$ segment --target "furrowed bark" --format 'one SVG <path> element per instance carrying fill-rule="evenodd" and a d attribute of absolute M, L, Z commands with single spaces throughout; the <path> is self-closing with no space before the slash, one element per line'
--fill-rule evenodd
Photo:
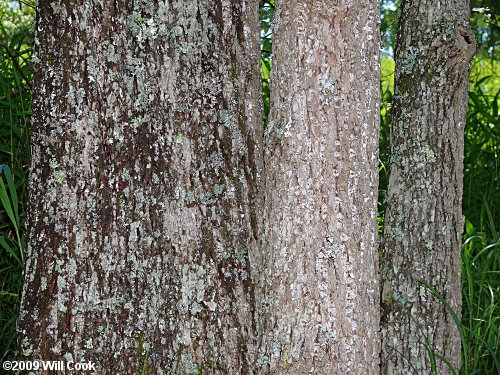
<path fill-rule="evenodd" d="M 262 337 L 258 358 L 258 365 L 262 374 L 375 374 L 378 370 L 379 346 L 379 297 L 377 267 L 377 212 L 379 104 L 379 10 L 377 1 L 305 1 L 276 1 L 273 42 L 273 69 L 271 81 L 271 114 L 265 137 L 266 207 L 262 257 L 259 262 L 260 282 L 257 310 Z"/>
<path fill-rule="evenodd" d="M 460 366 L 460 339 L 458 329 L 446 308 L 418 279 L 430 284 L 440 293 L 459 316 L 461 308 L 460 267 L 460 251 L 463 220 L 461 209 L 463 168 L 463 144 L 470 60 L 475 50 L 474 36 L 468 25 L 469 2 L 464 0 L 447 0 L 436 3 L 428 0 L 402 1 L 397 44 L 395 54 L 396 64 L 395 93 L 392 112 L 390 172 L 381 263 L 382 287 L 382 374 L 432 374 L 432 365 L 426 350 L 431 349 L 444 358 L 458 371 Z M 450 368 L 437 357 L 437 374 L 450 374 Z"/>
<path fill-rule="evenodd" d="M 81 2 L 39 0 L 38 5 L 36 75 L 29 208 L 28 256 L 20 317 L 18 324 L 22 359 L 93 361 L 100 374 L 216 374 L 249 374 L 255 351 L 254 290 L 250 276 L 249 254 L 255 251 L 258 236 L 257 187 L 261 164 L 259 141 L 261 137 L 258 0 L 131 1 L 89 0 Z"/>

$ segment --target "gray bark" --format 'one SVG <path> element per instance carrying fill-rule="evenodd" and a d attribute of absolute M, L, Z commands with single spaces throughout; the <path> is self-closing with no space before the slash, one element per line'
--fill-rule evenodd
<path fill-rule="evenodd" d="M 402 2 L 395 58 L 396 62 L 395 92 L 392 113 L 390 173 L 381 263 L 382 291 L 382 374 L 429 374 L 433 372 L 426 346 L 445 358 L 458 370 L 460 366 L 460 337 L 452 317 L 443 304 L 416 280 L 422 280 L 432 285 L 447 301 L 459 316 L 461 307 L 460 272 L 460 250 L 463 221 L 461 209 L 463 166 L 463 135 L 465 123 L 469 62 L 475 50 L 474 37 L 468 25 L 469 2 L 465 0 L 448 0 L 442 1 L 417 0 Z M 443 361 L 437 359 L 437 374 L 447 374 L 451 371 Z"/>
<path fill-rule="evenodd" d="M 101 374 L 167 374 L 249 374 L 255 351 L 253 288 L 250 278 L 249 253 L 255 251 L 258 231 L 257 188 L 261 165 L 260 148 L 261 106 L 259 64 L 258 0 L 130 1 L 87 0 L 83 2 L 40 0 L 38 4 L 36 75 L 34 99 L 32 160 L 30 181 L 28 253 L 19 327 L 21 359 L 93 361 Z"/>
<path fill-rule="evenodd" d="M 318 1 L 276 1 L 273 41 L 273 70 L 271 80 L 271 112 L 265 138 L 265 168 L 266 172 L 265 221 L 261 259 L 257 261 L 260 276 L 256 308 L 261 336 L 258 363 L 262 374 L 374 374 L 378 372 L 379 344 L 379 295 L 377 269 L 377 214 L 379 98 L 379 11 L 377 1 Z"/>

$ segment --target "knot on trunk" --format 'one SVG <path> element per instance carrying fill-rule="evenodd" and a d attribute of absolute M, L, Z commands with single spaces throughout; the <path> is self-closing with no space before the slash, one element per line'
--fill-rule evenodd
<path fill-rule="evenodd" d="M 462 25 L 458 25 L 453 28 L 452 32 L 437 39 L 431 45 L 437 49 L 437 56 L 444 56 L 447 60 L 446 67 L 450 70 L 460 70 L 462 65 L 468 65 L 476 51 L 476 42 L 473 31 L 468 27 Z"/>

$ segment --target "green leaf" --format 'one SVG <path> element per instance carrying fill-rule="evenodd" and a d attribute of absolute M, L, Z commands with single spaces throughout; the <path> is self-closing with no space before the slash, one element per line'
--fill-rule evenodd
<path fill-rule="evenodd" d="M 3 177 L 0 176 L 0 200 L 7 214 L 13 225 L 17 227 L 17 222 L 14 213 L 12 205 L 4 182 Z"/>
<path fill-rule="evenodd" d="M 10 168 L 6 165 L 3 165 L 3 170 L 7 180 L 9 188 L 10 198 L 12 201 L 12 206 L 13 206 L 16 223 L 16 228 L 19 228 L 19 214 L 18 210 L 19 204 L 16 187 L 15 186 L 11 172 Z"/>
<path fill-rule="evenodd" d="M 3 236 L 1 237 L 0 238 L 0 245 L 10 254 L 15 258 L 18 263 L 22 265 L 22 263 L 21 261 L 14 250 L 11 247 Z"/>
<path fill-rule="evenodd" d="M 262 59 L 261 60 L 261 70 L 262 78 L 265 79 L 269 79 L 270 77 L 270 71 L 269 62 Z"/>
<path fill-rule="evenodd" d="M 476 231 L 472 223 L 468 220 L 466 220 L 466 225 L 465 223 L 466 229 L 466 233 L 470 236 L 474 235 L 476 232 Z"/>
<path fill-rule="evenodd" d="M 484 77 L 483 77 L 476 82 L 475 85 L 476 86 L 478 86 L 486 80 L 492 77 L 492 75 L 488 75 Z"/>
<path fill-rule="evenodd" d="M 491 103 L 492 111 L 492 115 L 494 119 L 498 117 L 499 115 L 498 101 L 500 96 L 500 89 L 499 89 L 496 94 Z"/>

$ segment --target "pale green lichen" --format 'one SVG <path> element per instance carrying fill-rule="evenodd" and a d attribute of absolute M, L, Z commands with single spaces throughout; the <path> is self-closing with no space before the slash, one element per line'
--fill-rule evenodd
<path fill-rule="evenodd" d="M 423 287 L 425 286 L 420 286 L 419 292 L 421 299 L 425 301 L 426 300 L 429 293 L 427 289 L 427 288 Z"/>
<path fill-rule="evenodd" d="M 176 136 L 176 141 L 178 144 L 182 144 L 183 143 L 185 138 L 183 134 L 182 133 L 178 133 Z"/>
<path fill-rule="evenodd" d="M 185 199 L 188 204 L 192 204 L 193 203 L 196 201 L 196 197 L 194 193 L 192 191 L 188 191 L 186 194 Z"/>
<path fill-rule="evenodd" d="M 283 351 L 283 354 L 281 358 L 281 361 L 284 363 L 283 368 L 286 368 L 286 364 L 290 362 L 289 354 L 291 350 L 287 349 Z"/>
<path fill-rule="evenodd" d="M 386 226 L 386 227 L 385 231 L 386 235 L 391 236 L 394 240 L 399 242 L 403 242 L 405 238 L 405 234 L 404 234 L 403 230 L 397 227 Z"/>
<path fill-rule="evenodd" d="M 221 120 L 224 126 L 229 128 L 233 125 L 235 124 L 236 118 L 234 114 L 230 111 L 226 110 L 222 110 L 221 113 Z"/>
<path fill-rule="evenodd" d="M 120 57 L 115 51 L 115 46 L 112 44 L 107 44 L 103 50 L 103 55 L 105 59 L 109 62 L 114 63 L 118 63 L 119 59 L 120 61 Z M 110 75 L 113 72 L 109 72 Z"/>
<path fill-rule="evenodd" d="M 133 130 L 137 130 L 137 128 L 141 126 L 143 124 L 143 120 L 142 116 L 138 116 L 132 120 L 131 126 Z"/>
<path fill-rule="evenodd" d="M 275 339 L 273 339 L 271 343 L 271 353 L 277 353 L 281 352 L 282 348 L 282 344 L 279 340 Z"/>
<path fill-rule="evenodd" d="M 436 158 L 434 153 L 432 149 L 428 146 L 424 146 L 422 150 L 422 151 L 425 156 L 425 160 L 428 162 L 436 162 Z"/>
<path fill-rule="evenodd" d="M 180 360 L 177 367 L 177 372 L 178 370 L 179 374 L 186 375 L 195 375 L 199 374 L 199 369 L 197 365 L 194 361 L 192 357 L 189 353 L 185 353 L 183 352 L 180 357 Z"/>
<path fill-rule="evenodd" d="M 264 297 L 261 301 L 261 313 L 269 313 L 270 311 L 270 307 L 275 298 L 271 297 Z"/>
<path fill-rule="evenodd" d="M 56 170 L 57 171 L 53 171 L 52 174 L 55 179 L 56 182 L 60 184 L 61 183 L 65 180 L 66 177 L 64 173 Z"/>
<path fill-rule="evenodd" d="M 89 339 L 85 341 L 85 343 L 84 347 L 88 349 L 92 349 L 93 347 L 93 343 L 92 338 L 89 338 Z"/>
<path fill-rule="evenodd" d="M 213 190 L 214 194 L 217 196 L 221 194 L 222 194 L 223 190 L 224 190 L 224 186 L 222 185 L 215 184 Z"/>
<path fill-rule="evenodd" d="M 186 42 L 185 42 L 179 47 L 181 48 L 179 48 L 182 53 L 187 54 L 189 53 L 190 48 L 190 44 Z"/>
<path fill-rule="evenodd" d="M 327 324 L 321 324 L 320 331 L 321 336 L 321 340 L 323 344 L 328 346 L 334 344 L 337 340 L 335 331 Z"/>
<path fill-rule="evenodd" d="M 86 59 L 87 65 L 87 69 L 90 77 L 92 81 L 96 79 L 95 78 L 99 73 L 100 70 L 98 61 L 97 60 L 94 56 L 88 56 Z"/>
<path fill-rule="evenodd" d="M 131 32 L 131 33 L 134 37 L 138 37 L 138 39 L 142 39 L 142 33 L 144 26 L 144 22 L 145 20 L 138 12 L 134 11 L 127 19 L 127 24 Z"/>
<path fill-rule="evenodd" d="M 191 191 L 186 192 L 185 201 L 189 204 L 193 204 L 191 203 L 198 202 L 204 205 L 211 205 L 217 203 L 218 198 L 222 193 L 225 186 L 216 184 L 213 189 L 213 192 L 209 191 L 205 193 L 195 194 Z"/>
<path fill-rule="evenodd" d="M 324 79 L 320 81 L 320 83 L 323 91 L 324 91 L 328 93 L 334 94 L 336 91 L 335 83 L 332 80 L 328 79 Z"/>
<path fill-rule="evenodd" d="M 414 68 L 417 61 L 418 51 L 418 49 L 412 46 L 411 46 L 407 48 L 407 53 L 405 57 L 401 67 L 403 72 L 407 74 L 411 74 L 412 73 Z"/>
<path fill-rule="evenodd" d="M 85 96 L 85 90 L 82 88 L 76 89 L 72 86 L 70 86 L 67 94 L 66 97 L 70 106 L 74 108 L 76 108 L 80 106 L 83 102 L 83 100 Z"/>
<path fill-rule="evenodd" d="M 256 363 L 257 367 L 262 367 L 268 364 L 270 360 L 268 356 L 263 352 L 259 352 L 257 361 Z"/>
<path fill-rule="evenodd" d="M 24 356 L 28 356 L 32 355 L 33 351 L 33 349 L 27 337 L 25 336 L 21 342 L 21 345 L 22 353 Z"/>
<path fill-rule="evenodd" d="M 40 287 L 42 291 L 46 289 L 47 287 L 47 281 L 46 277 L 42 277 L 41 280 Z"/>
<path fill-rule="evenodd" d="M 402 305 L 404 305 L 409 301 L 409 297 L 408 295 L 404 293 L 400 293 L 395 290 L 393 290 L 393 298 L 394 300 Z"/>
<path fill-rule="evenodd" d="M 31 58 L 31 62 L 34 64 L 37 64 L 41 62 L 41 61 L 37 55 L 38 54 L 34 53 Z"/>
<path fill-rule="evenodd" d="M 408 119 L 412 118 L 410 111 L 409 112 L 408 108 L 402 108 L 400 111 L 400 116 L 403 118 Z"/>

